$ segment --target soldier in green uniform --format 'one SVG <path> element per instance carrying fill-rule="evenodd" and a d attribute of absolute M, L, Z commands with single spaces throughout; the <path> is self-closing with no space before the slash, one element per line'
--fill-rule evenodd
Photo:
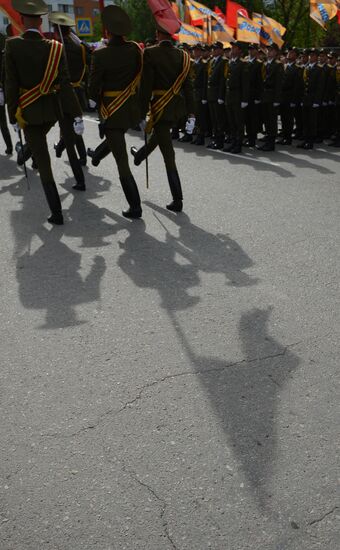
<path fill-rule="evenodd" d="M 84 95 L 83 83 L 87 68 L 87 53 L 84 45 L 72 38 L 71 28 L 75 25 L 75 21 L 73 17 L 63 12 L 51 12 L 48 17 L 49 22 L 53 24 L 54 32 L 57 39 L 63 42 L 67 66 L 70 77 L 72 87 L 73 87 L 78 98 L 80 105 L 84 105 L 85 100 Z M 86 150 L 82 135 L 70 132 L 70 136 L 61 136 L 59 142 L 55 145 L 55 149 L 57 158 L 61 157 L 62 153 L 66 146 L 65 139 L 71 137 L 70 144 L 73 150 L 75 145 L 78 152 L 80 164 L 86 166 Z"/>
<path fill-rule="evenodd" d="M 332 146 L 336 147 L 340 147 L 340 59 L 335 52 L 331 52 L 330 56 L 332 68 L 334 69 L 334 92 L 332 96 L 332 101 L 334 101 L 334 138 L 330 144 Z"/>
<path fill-rule="evenodd" d="M 104 124 L 104 130 L 107 144 L 113 155 L 116 162 L 123 191 L 130 208 L 122 213 L 126 218 L 139 218 L 142 214 L 141 203 L 137 185 L 130 169 L 126 147 L 125 134 L 128 129 L 135 127 L 141 118 L 137 93 L 143 62 L 143 53 L 138 44 L 123 39 L 132 31 L 130 18 L 124 10 L 117 6 L 110 5 L 104 9 L 102 15 L 102 22 L 108 34 L 109 40 L 107 47 L 94 51 L 89 83 L 89 97 L 98 104 L 101 118 Z"/>
<path fill-rule="evenodd" d="M 257 147 L 259 150 L 266 151 L 274 151 L 278 127 L 278 109 L 280 102 L 283 73 L 283 66 L 279 60 L 278 61 L 279 47 L 274 43 L 267 48 L 268 54 L 268 61 L 263 67 L 264 81 L 262 99 L 262 108 L 266 134 L 266 138 L 264 144 Z"/>
<path fill-rule="evenodd" d="M 51 168 L 51 164 L 46 137 L 47 133 L 61 115 L 60 102 L 68 104 L 69 111 L 74 118 L 81 116 L 81 110 L 77 99 L 71 86 L 62 53 L 62 46 L 56 42 L 44 39 L 39 30 L 42 23 L 41 15 L 48 13 L 48 7 L 43 0 L 13 0 L 13 8 L 21 14 L 23 26 L 25 30 L 22 36 L 9 39 L 6 44 L 5 55 L 5 61 L 6 73 L 5 84 L 10 122 L 15 125 L 18 123 L 23 127 L 26 140 L 38 167 L 43 188 L 52 214 L 47 220 L 51 223 L 61 225 L 63 221 L 60 200 Z"/>
<path fill-rule="evenodd" d="M 212 139 L 207 147 L 213 149 L 223 149 L 224 140 L 225 120 L 226 119 L 225 112 L 224 94 L 225 86 L 225 69 L 228 62 L 223 56 L 223 44 L 220 42 L 215 42 L 212 46 L 212 50 L 213 56 L 210 60 L 208 65 L 207 98 L 212 127 Z"/>
<path fill-rule="evenodd" d="M 278 144 L 287 145 L 291 145 L 292 141 L 292 135 L 294 127 L 294 118 L 296 106 L 301 104 L 303 88 L 302 71 L 297 67 L 296 62 L 299 53 L 298 48 L 290 47 L 288 51 L 287 60 L 284 70 L 280 102 L 280 109 L 282 125 L 282 137 L 277 142 Z"/>
<path fill-rule="evenodd" d="M 134 147 L 130 150 L 134 157 L 135 164 L 139 165 L 158 145 L 162 154 L 166 168 L 169 185 L 173 200 L 167 207 L 170 211 L 181 212 L 183 207 L 183 200 L 181 184 L 175 160 L 175 154 L 171 137 L 171 129 L 177 122 L 185 116 L 193 117 L 194 108 L 193 101 L 192 82 L 190 76 L 190 56 L 183 50 L 176 49 L 171 42 L 171 37 L 166 28 L 157 23 L 157 45 L 149 48 L 144 52 L 144 65 L 140 91 L 141 111 L 142 117 L 145 118 L 151 106 L 151 120 L 153 130 L 147 145 L 138 150 Z"/>
<path fill-rule="evenodd" d="M 304 141 L 297 146 L 298 148 L 309 149 L 313 149 L 317 136 L 318 111 L 322 103 L 324 91 L 324 83 L 325 73 L 322 68 L 318 65 L 318 59 L 319 51 L 314 48 L 310 50 L 309 60 L 309 64 L 305 67 L 303 75 L 304 84 L 304 88 L 302 101 L 303 105 L 303 125 Z"/>
<path fill-rule="evenodd" d="M 248 106 L 246 109 L 246 128 L 247 138 L 245 145 L 249 147 L 254 147 L 256 143 L 257 135 L 259 131 L 260 123 L 260 107 L 263 88 L 262 69 L 262 63 L 258 58 L 258 45 L 254 44 L 249 44 L 248 49 L 249 56 L 247 61 L 248 65 L 249 83 L 249 99 Z"/>
<path fill-rule="evenodd" d="M 249 99 L 249 79 L 248 64 L 242 58 L 242 49 L 243 45 L 239 42 L 234 42 L 231 46 L 231 57 L 226 69 L 225 94 L 225 102 L 228 120 L 229 135 L 230 141 L 224 148 L 223 151 L 235 154 L 241 153 L 244 134 L 245 116 L 245 110 L 248 105 Z"/>

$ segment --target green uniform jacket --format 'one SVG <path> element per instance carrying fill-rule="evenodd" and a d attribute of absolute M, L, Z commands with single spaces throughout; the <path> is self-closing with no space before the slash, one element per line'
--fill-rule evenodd
<path fill-rule="evenodd" d="M 303 80 L 302 73 L 299 67 L 294 63 L 292 63 L 284 68 L 281 93 L 280 103 L 285 104 L 300 104 L 302 99 L 303 91 Z"/>
<path fill-rule="evenodd" d="M 198 62 L 194 62 L 193 69 L 193 80 L 194 96 L 196 103 L 206 99 L 207 77 L 207 64 L 202 58 Z"/>
<path fill-rule="evenodd" d="M 325 84 L 325 73 L 322 68 L 318 64 L 314 64 L 312 68 L 309 64 L 304 70 L 303 76 L 304 82 L 303 104 L 310 107 L 314 104 L 321 105 L 323 99 Z"/>
<path fill-rule="evenodd" d="M 140 70 L 141 64 L 141 51 L 137 44 L 133 42 L 125 41 L 119 37 L 115 37 L 108 43 L 107 47 L 97 50 L 93 54 L 89 85 L 89 96 L 100 105 L 102 101 L 102 94 L 106 91 L 122 91 L 132 82 Z M 127 130 L 134 127 L 141 119 L 137 93 L 128 99 L 119 110 L 114 113 L 106 122 L 106 127 Z M 109 104 L 113 98 L 108 97 L 104 97 L 103 100 L 105 106 Z"/>
<path fill-rule="evenodd" d="M 273 60 L 271 63 L 267 62 L 263 67 L 264 82 L 263 87 L 263 92 L 262 99 L 263 103 L 280 103 L 282 85 L 283 73 L 284 69 L 282 64 L 277 60 Z"/>
<path fill-rule="evenodd" d="M 239 104 L 242 102 L 249 102 L 249 80 L 248 63 L 240 59 L 229 62 L 225 85 L 225 101 L 226 105 L 235 104 Z"/>
<path fill-rule="evenodd" d="M 87 102 L 84 88 L 87 69 L 87 64 L 88 56 L 84 45 L 75 43 L 69 36 L 64 36 L 64 43 L 67 62 L 67 66 L 70 76 L 71 83 L 78 83 L 83 74 L 83 79 L 79 86 L 75 87 L 74 89 L 80 104 L 83 109 L 87 109 Z M 63 106 L 66 113 L 67 106 Z"/>
<path fill-rule="evenodd" d="M 183 52 L 175 48 L 170 41 L 162 41 L 157 45 L 146 49 L 144 55 L 144 65 L 140 91 L 141 113 L 143 119 L 148 112 L 153 90 L 169 90 L 183 70 Z M 165 108 L 160 119 L 160 120 L 170 122 L 176 122 L 194 112 L 192 81 L 190 73 L 184 82 L 180 93 L 172 98 Z"/>
<path fill-rule="evenodd" d="M 20 89 L 31 89 L 42 81 L 47 64 L 50 50 L 50 41 L 43 38 L 39 32 L 29 31 L 18 37 L 6 40 L 5 57 L 5 85 L 9 116 L 11 124 L 16 122 L 15 114 L 19 104 Z M 58 109 L 56 101 L 56 97 L 60 98 L 62 105 L 67 105 L 67 112 L 74 117 L 82 115 L 80 105 L 70 84 L 70 80 L 63 56 L 61 57 L 57 77 L 53 84 L 60 85 L 60 91 L 56 94 L 50 94 L 43 96 L 23 110 L 23 119 L 30 125 L 40 125 L 46 123 L 54 123 L 58 118 Z"/>
<path fill-rule="evenodd" d="M 227 62 L 222 56 L 210 59 L 208 63 L 208 70 L 207 93 L 207 101 L 216 101 L 219 99 L 224 99 L 225 91 L 225 66 Z"/>
<path fill-rule="evenodd" d="M 254 61 L 248 60 L 249 85 L 249 101 L 256 101 L 254 100 L 260 101 L 262 96 L 263 90 L 262 65 L 263 65 L 261 61 L 257 59 L 252 60 Z"/>

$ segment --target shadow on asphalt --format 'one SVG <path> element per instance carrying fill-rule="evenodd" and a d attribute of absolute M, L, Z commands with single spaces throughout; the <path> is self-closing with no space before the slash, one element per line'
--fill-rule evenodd
<path fill-rule="evenodd" d="M 257 152 L 253 149 L 243 148 L 243 153 L 238 155 L 226 154 L 209 149 L 204 146 L 197 146 L 185 143 L 179 143 L 175 141 L 173 143 L 176 149 L 180 149 L 186 153 L 195 154 L 199 157 L 203 158 L 208 156 L 215 160 L 219 160 L 224 159 L 232 165 L 240 166 L 243 165 L 251 165 L 256 171 L 267 172 L 272 172 L 283 178 L 297 177 L 299 168 L 306 168 L 317 171 L 321 174 L 335 174 L 336 172 L 314 162 L 310 162 L 306 157 L 308 157 L 312 160 L 330 160 L 337 161 L 336 150 L 332 153 L 322 150 L 305 151 L 291 147 L 282 149 L 267 153 L 267 158 L 264 160 L 262 152 Z M 287 165 L 291 164 L 294 168 L 294 172 L 281 166 L 275 164 L 283 161 Z"/>
<path fill-rule="evenodd" d="M 273 470 L 277 449 L 276 419 L 279 394 L 299 363 L 297 356 L 270 336 L 268 325 L 271 310 L 254 309 L 243 315 L 239 323 L 239 333 L 244 359 L 234 364 L 223 358 L 199 355 L 195 351 L 176 317 L 176 311 L 194 307 L 201 298 L 190 295 L 190 290 L 200 285 L 200 272 L 221 273 L 226 277 L 227 284 L 234 287 L 245 287 L 259 282 L 243 271 L 254 264 L 238 243 L 224 235 L 213 235 L 194 225 L 186 214 L 177 215 L 167 211 L 150 202 L 144 203 L 151 208 L 166 232 L 166 242 L 161 242 L 146 233 L 144 222 L 142 227 L 132 224 L 128 226 L 129 235 L 120 245 L 122 252 L 117 264 L 138 288 L 154 288 L 159 293 L 161 304 L 170 320 L 181 346 L 209 397 L 231 445 L 235 456 L 260 506 L 264 509 L 270 509 L 270 495 L 267 489 Z M 167 228 L 168 219 L 179 226 L 179 236 L 175 238 Z M 178 255 L 187 262 L 183 265 L 174 261 Z"/>
<path fill-rule="evenodd" d="M 111 212 L 100 208 L 87 200 L 110 188 L 110 182 L 89 174 L 87 183 L 91 189 L 89 195 L 75 192 L 70 209 L 65 212 L 66 220 L 72 219 L 72 223 L 68 223 L 63 226 L 55 226 L 46 228 L 43 224 L 45 220 L 44 213 L 48 210 L 38 174 L 30 171 L 30 191 L 27 190 L 24 178 L 17 183 L 2 188 L 2 192 L 9 192 L 14 196 L 21 197 L 21 209 L 11 211 L 11 224 L 15 240 L 14 257 L 17 263 L 18 294 L 21 302 L 26 309 L 46 310 L 45 323 L 37 328 L 50 329 L 75 326 L 87 321 L 78 320 L 75 307 L 80 304 L 100 301 L 100 282 L 106 268 L 103 256 L 96 254 L 86 276 L 83 276 L 81 268 L 81 254 L 70 249 L 62 240 L 64 235 L 82 238 L 82 247 L 94 247 L 99 248 L 108 244 L 104 239 L 125 227 L 124 221 L 120 226 L 120 218 L 113 223 L 108 223 L 103 219 L 106 214 L 111 216 Z M 75 181 L 71 178 L 63 184 L 68 191 Z M 31 244 L 34 236 L 38 236 L 42 244 L 36 248 L 37 242 L 35 238 L 33 251 Z M 70 196 L 69 191 L 61 195 L 61 201 Z"/>

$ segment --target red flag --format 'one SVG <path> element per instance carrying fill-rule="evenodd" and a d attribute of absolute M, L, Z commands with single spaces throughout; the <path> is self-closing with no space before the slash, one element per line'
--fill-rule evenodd
<path fill-rule="evenodd" d="M 337 13 L 338 23 L 340 26 L 340 8 Z"/>
<path fill-rule="evenodd" d="M 242 16 L 249 18 L 249 16 L 246 8 L 239 4 L 230 0 L 226 0 L 226 22 L 229 27 L 236 29 L 237 27 L 237 15 L 239 11 Z"/>
<path fill-rule="evenodd" d="M 219 7 L 215 6 L 214 9 L 214 11 L 221 19 L 226 20 L 226 16 L 225 15 Z"/>
<path fill-rule="evenodd" d="M 2 11 L 9 20 L 12 26 L 13 34 L 19 34 L 23 31 L 23 27 L 20 14 L 13 9 L 12 5 L 11 0 L 0 0 L 0 11 Z"/>
<path fill-rule="evenodd" d="M 169 0 L 147 0 L 150 9 L 157 23 L 165 30 L 171 35 L 177 33 L 181 26 L 181 23 L 176 16 L 172 8 L 172 6 Z"/>

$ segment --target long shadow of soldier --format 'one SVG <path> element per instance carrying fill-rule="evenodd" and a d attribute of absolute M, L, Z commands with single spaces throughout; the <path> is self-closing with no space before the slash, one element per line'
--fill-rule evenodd
<path fill-rule="evenodd" d="M 277 423 L 276 419 L 280 396 L 299 364 L 299 358 L 289 349 L 270 336 L 268 326 L 271 309 L 254 309 L 242 315 L 239 324 L 239 332 L 244 359 L 234 364 L 220 358 L 198 355 L 194 350 L 172 314 L 173 326 L 191 363 L 209 397 L 225 431 L 238 465 L 243 472 L 246 482 L 253 493 L 260 507 L 275 514 L 271 507 L 270 484 L 278 448 Z"/>
<path fill-rule="evenodd" d="M 253 262 L 237 242 L 226 235 L 219 233 L 215 235 L 191 223 L 189 216 L 183 213 L 179 216 L 161 208 L 157 205 L 148 201 L 144 203 L 176 224 L 179 229 L 179 236 L 175 237 L 171 234 L 161 220 L 156 216 L 159 222 L 166 231 L 167 240 L 174 250 L 177 253 L 185 259 L 198 270 L 207 273 L 221 273 L 225 275 L 228 285 L 240 287 L 255 285 L 259 281 L 242 271 L 253 266 Z"/>
<path fill-rule="evenodd" d="M 126 225 L 129 234 L 124 242 L 120 241 L 119 246 L 123 252 L 118 259 L 118 265 L 139 288 L 151 288 L 157 290 L 161 299 L 161 306 L 167 310 L 182 310 L 195 305 L 199 301 L 199 297 L 190 295 L 187 290 L 200 284 L 200 280 L 195 266 L 178 264 L 175 260 L 175 250 L 171 242 L 161 242 L 147 233 L 145 224 L 142 219 L 137 223 Z"/>
<path fill-rule="evenodd" d="M 15 246 L 14 257 L 17 263 L 16 271 L 19 297 L 24 307 L 28 309 L 39 310 L 46 310 L 46 318 L 44 324 L 39 327 L 46 329 L 74 326 L 86 322 L 78 320 L 75 307 L 81 304 L 94 302 L 100 300 L 100 282 L 105 270 L 105 260 L 100 256 L 96 256 L 88 274 L 83 278 L 81 274 L 81 254 L 70 249 L 61 239 L 64 234 L 64 226 L 47 229 L 42 225 L 42 215 L 37 217 L 37 212 L 43 212 L 46 207 L 40 186 L 32 184 L 29 193 L 23 186 L 22 181 L 11 187 L 10 192 L 14 195 L 22 197 L 22 210 L 11 211 L 11 224 L 15 240 Z M 43 242 L 36 250 L 36 236 Z M 34 252 L 31 252 L 31 244 L 33 240 Z"/>

